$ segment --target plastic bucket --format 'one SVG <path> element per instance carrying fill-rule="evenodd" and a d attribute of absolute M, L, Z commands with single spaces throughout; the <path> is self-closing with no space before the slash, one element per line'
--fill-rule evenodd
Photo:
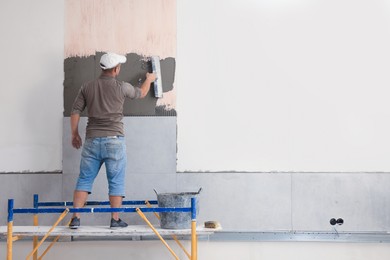
<path fill-rule="evenodd" d="M 196 198 L 196 211 L 198 215 L 199 209 L 199 201 L 198 196 L 201 190 L 201 189 L 197 192 L 193 192 L 171 193 L 163 193 L 159 194 L 156 192 L 157 195 L 158 207 L 187 207 L 185 208 L 191 207 L 191 198 Z M 160 212 L 160 224 L 161 228 L 166 229 L 187 229 L 191 228 L 191 212 Z"/>

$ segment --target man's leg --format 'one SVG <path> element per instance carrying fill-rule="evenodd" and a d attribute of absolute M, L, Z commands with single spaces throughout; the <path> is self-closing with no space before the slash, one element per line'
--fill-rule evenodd
<path fill-rule="evenodd" d="M 82 208 L 87 200 L 88 196 L 88 192 L 84 191 L 80 191 L 76 190 L 74 191 L 73 202 L 73 207 L 76 208 Z M 73 217 L 81 218 L 80 217 L 80 213 L 73 213 Z"/>
<path fill-rule="evenodd" d="M 113 208 L 120 208 L 122 205 L 122 201 L 125 194 L 125 185 L 126 163 L 126 147 L 124 137 L 119 137 L 115 138 L 108 138 L 105 147 L 107 148 L 104 152 L 104 160 L 106 168 L 107 178 L 109 186 L 109 194 L 110 206 Z M 111 227 L 124 227 L 128 225 L 119 218 L 119 212 L 113 212 L 112 214 Z M 117 220 L 120 220 L 117 224 Z"/>
<path fill-rule="evenodd" d="M 122 196 L 109 196 L 110 204 L 111 208 L 120 208 L 122 205 Z M 112 212 L 112 214 L 111 215 L 114 220 L 118 220 L 119 218 L 119 212 Z"/>
<path fill-rule="evenodd" d="M 100 145 L 99 140 L 91 139 L 87 139 L 84 144 L 81 156 L 80 168 L 80 172 L 74 193 L 73 200 L 73 208 L 83 208 L 88 198 L 88 194 L 91 192 L 93 183 L 99 171 L 102 164 L 99 153 L 100 153 Z M 80 226 L 80 213 L 74 213 L 71 222 L 69 226 L 74 229 Z"/>

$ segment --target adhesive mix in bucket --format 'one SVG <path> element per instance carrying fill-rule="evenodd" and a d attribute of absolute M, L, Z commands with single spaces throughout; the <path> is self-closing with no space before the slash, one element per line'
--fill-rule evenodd
<path fill-rule="evenodd" d="M 187 207 L 185 208 L 191 207 L 191 198 L 196 198 L 196 213 L 199 214 L 199 199 L 198 199 L 201 189 L 197 192 L 192 192 L 170 193 L 160 193 L 160 194 L 155 191 L 157 195 L 158 206 L 161 207 L 177 207 L 175 208 L 182 207 Z M 161 228 L 166 229 L 189 229 L 191 226 L 191 212 L 160 212 L 160 224 Z"/>

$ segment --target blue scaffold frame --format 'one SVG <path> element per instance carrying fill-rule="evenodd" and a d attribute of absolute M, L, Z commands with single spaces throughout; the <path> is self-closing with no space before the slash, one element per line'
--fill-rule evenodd
<path fill-rule="evenodd" d="M 58 240 L 59 236 L 53 241 L 42 255 L 38 258 L 37 252 L 39 247 L 50 234 L 55 227 L 59 224 L 68 213 L 111 213 L 115 212 L 132 213 L 137 213 L 148 225 L 163 243 L 171 253 L 175 259 L 180 259 L 169 246 L 143 213 L 152 212 L 159 218 L 157 213 L 178 212 L 186 212 L 191 214 L 191 254 L 187 252 L 183 246 L 177 239 L 175 235 L 172 236 L 182 249 L 190 260 L 197 260 L 197 244 L 196 221 L 196 197 L 191 198 L 191 207 L 158 207 L 158 200 L 131 200 L 121 202 L 125 206 L 134 205 L 140 207 L 123 207 L 119 208 L 99 207 L 67 208 L 73 206 L 73 202 L 66 201 L 62 202 L 40 202 L 38 194 L 34 194 L 33 199 L 33 208 L 14 208 L 14 199 L 8 199 L 8 206 L 7 229 L 7 260 L 12 260 L 13 242 L 18 240 L 20 237 L 13 235 L 13 223 L 15 214 L 33 214 L 34 220 L 34 226 L 38 226 L 38 214 L 46 214 L 61 213 L 61 215 L 57 221 L 39 243 L 37 235 L 33 237 L 33 251 L 28 255 L 26 259 L 33 257 L 34 260 L 42 258 L 56 241 Z M 84 206 L 106 206 L 110 205 L 110 201 L 87 201 Z"/>

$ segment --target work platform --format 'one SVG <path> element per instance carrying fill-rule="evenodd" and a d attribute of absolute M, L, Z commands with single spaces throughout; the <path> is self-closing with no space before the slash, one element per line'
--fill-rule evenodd
<path fill-rule="evenodd" d="M 8 218 L 7 227 L 0 226 L 0 235 L 5 235 L 7 238 L 7 260 L 12 260 L 13 250 L 13 242 L 25 237 L 33 237 L 33 249 L 26 259 L 30 259 L 31 257 L 35 260 L 41 259 L 61 237 L 144 237 L 157 236 L 170 252 L 175 259 L 180 260 L 177 255 L 168 244 L 163 237 L 170 236 L 179 246 L 190 260 L 197 260 L 197 241 L 199 235 L 212 235 L 217 229 L 201 227 L 197 227 L 196 218 L 196 197 L 191 198 L 191 207 L 159 207 L 157 201 L 123 201 L 122 206 L 133 205 L 133 207 L 110 208 L 108 207 L 89 207 L 92 206 L 109 206 L 109 201 L 88 201 L 83 208 L 73 208 L 73 202 L 40 202 L 36 193 L 33 199 L 33 208 L 15 208 L 13 199 L 8 199 Z M 111 212 L 133 213 L 137 213 L 144 221 L 148 225 L 131 225 L 125 228 L 116 229 L 112 229 L 107 226 L 81 226 L 77 229 L 71 229 L 67 226 L 58 226 L 69 213 L 78 213 L 82 214 L 91 213 L 113 213 Z M 144 213 L 152 212 L 158 220 L 161 217 L 156 213 L 178 213 L 190 215 L 190 223 L 188 223 L 188 229 L 166 229 L 155 227 L 147 218 Z M 20 226 L 14 225 L 14 214 L 29 214 L 33 215 L 33 226 Z M 51 226 L 39 226 L 38 214 L 60 214 L 56 222 Z M 178 239 L 178 236 L 189 236 L 191 239 L 191 250 L 189 253 Z M 43 243 L 49 237 L 55 237 L 40 257 L 38 255 L 38 250 Z M 42 238 L 39 242 L 40 236 Z"/>
<path fill-rule="evenodd" d="M 68 236 L 73 237 L 154 237 L 156 235 L 150 227 L 146 225 L 129 225 L 128 227 L 117 229 L 110 229 L 109 226 L 81 226 L 77 229 L 71 229 L 67 226 L 57 226 L 51 231 L 50 236 L 59 236 L 64 237 Z M 26 237 L 39 236 L 43 236 L 47 234 L 52 227 L 50 226 L 13 226 L 13 235 Z M 191 229 L 164 229 L 155 227 L 156 231 L 162 236 L 170 236 L 174 235 L 179 236 L 191 236 Z M 214 233 L 216 229 L 197 227 L 196 232 L 198 236 L 206 235 L 210 235 Z M 3 237 L 7 236 L 7 226 L 0 226 L 0 233 Z"/>

